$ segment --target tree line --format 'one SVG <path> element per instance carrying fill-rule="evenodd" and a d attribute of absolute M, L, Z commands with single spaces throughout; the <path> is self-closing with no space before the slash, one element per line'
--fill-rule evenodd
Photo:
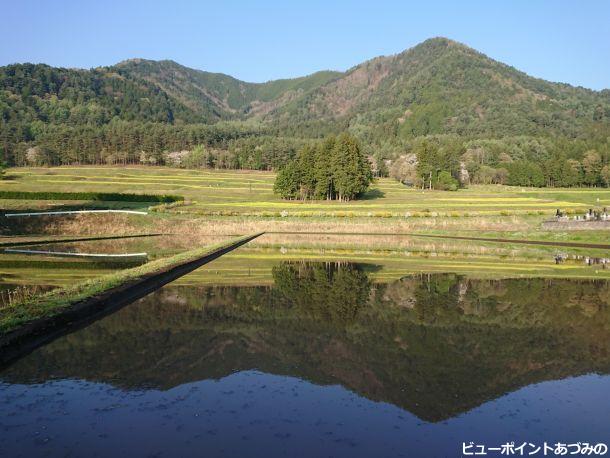
<path fill-rule="evenodd" d="M 362 195 L 368 188 L 372 180 L 372 174 L 371 165 L 368 161 L 357 139 L 346 132 L 337 137 L 331 136 L 316 144 L 310 144 L 303 147 L 298 153 L 295 159 L 289 162 L 279 170 L 274 186 L 275 193 L 286 199 L 319 199 L 349 201 Z"/>
<path fill-rule="evenodd" d="M 423 188 L 446 189 L 452 190 L 471 184 L 503 184 L 517 186 L 550 187 L 566 187 L 581 186 L 604 187 L 610 186 L 610 139 L 592 138 L 576 147 L 575 142 L 564 142 L 560 139 L 554 140 L 523 136 L 498 139 L 482 139 L 466 140 L 453 135 L 419 137 L 405 146 L 406 153 L 401 155 L 390 164 L 389 175 L 406 184 Z"/>
<path fill-rule="evenodd" d="M 303 140 L 268 134 L 260 127 L 222 123 L 212 125 L 198 124 L 177 125 L 161 123 L 146 123 L 116 120 L 103 126 L 34 123 L 22 132 L 0 128 L 0 160 L 4 159 L 10 166 L 29 166 L 141 164 L 187 167 L 197 167 L 232 169 L 273 170 L 294 157 L 298 148 L 304 144 Z M 205 149 L 205 159 L 201 158 L 201 148 Z M 193 153 L 193 158 L 186 158 Z"/>

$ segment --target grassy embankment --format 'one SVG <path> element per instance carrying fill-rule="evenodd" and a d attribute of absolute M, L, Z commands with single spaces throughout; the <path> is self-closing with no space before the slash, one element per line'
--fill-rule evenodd
<path fill-rule="evenodd" d="M 86 299 L 137 280 L 149 275 L 167 270 L 179 265 L 207 256 L 245 239 L 250 236 L 244 236 L 217 244 L 180 253 L 170 257 L 156 260 L 134 268 L 120 271 L 95 278 L 79 283 L 53 290 L 42 295 L 26 296 L 5 307 L 0 310 L 0 335 L 5 334 L 24 324 L 40 318 L 44 318 L 56 315 L 76 302 Z"/>
<path fill-rule="evenodd" d="M 168 235 L 152 237 L 133 237 L 106 239 L 95 238 L 78 242 L 69 242 L 48 235 L 43 237 L 8 237 L 10 241 L 18 240 L 22 243 L 46 243 L 41 246 L 22 246 L 17 249 L 45 250 L 67 252 L 114 254 L 137 253 L 147 253 L 146 258 L 129 258 L 119 259 L 115 258 L 61 257 L 41 255 L 29 255 L 22 253 L 1 251 L 5 248 L 0 245 L 0 307 L 7 303 L 9 294 L 14 295 L 16 290 L 49 289 L 66 286 L 115 271 L 133 267 L 158 259 L 166 258 L 193 248 L 213 245 L 231 238 L 223 236 L 200 237 L 193 239 Z"/>

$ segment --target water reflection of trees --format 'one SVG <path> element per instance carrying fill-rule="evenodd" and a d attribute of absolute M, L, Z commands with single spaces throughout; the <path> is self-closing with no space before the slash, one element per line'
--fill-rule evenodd
<path fill-rule="evenodd" d="M 222 377 L 236 371 L 254 368 L 271 373 L 292 375 L 318 383 L 338 383 L 368 398 L 393 403 L 433 422 L 459 414 L 497 396 L 532 383 L 591 372 L 610 373 L 610 283 L 590 280 L 542 279 L 475 279 L 453 274 L 413 275 L 388 283 L 371 282 L 368 273 L 374 266 L 330 263 L 285 263 L 274 269 L 274 287 L 167 287 L 78 332 L 61 338 L 33 353 L 0 375 L 1 379 L 24 382 L 57 377 L 81 378 L 107 382 L 127 388 L 150 386 L 163 389 L 196 380 Z"/>
<path fill-rule="evenodd" d="M 288 304 L 297 308 L 298 312 L 303 314 L 310 318 L 326 322 L 337 323 L 346 323 L 353 322 L 362 308 L 368 303 L 370 290 L 370 282 L 367 274 L 360 265 L 352 263 L 330 262 L 326 263 L 282 263 L 273 268 L 274 287 Z"/>

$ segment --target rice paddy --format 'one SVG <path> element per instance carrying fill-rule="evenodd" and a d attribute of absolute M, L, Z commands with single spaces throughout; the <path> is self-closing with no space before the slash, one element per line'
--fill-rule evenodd
<path fill-rule="evenodd" d="M 570 213 L 582 213 L 588 208 L 610 205 L 610 189 L 546 189 L 497 186 L 474 186 L 454 192 L 424 191 L 407 187 L 389 178 L 379 178 L 363 199 L 350 202 L 302 201 L 284 201 L 273 194 L 274 173 L 250 171 L 185 170 L 161 167 L 79 167 L 15 168 L 8 171 L 9 179 L 0 181 L 0 191 L 85 192 L 109 192 L 151 194 L 174 194 L 184 196 L 188 201 L 184 204 L 159 205 L 155 209 L 162 212 L 207 215 L 280 217 L 401 217 L 470 217 L 474 216 L 551 215 L 559 208 Z M 9 209 L 75 206 L 75 201 L 22 201 L 2 200 L 2 208 Z M 142 207 L 142 203 L 106 203 L 96 202 L 95 206 L 109 208 L 129 208 Z"/>
<path fill-rule="evenodd" d="M 600 265 L 589 265 L 581 259 L 573 259 L 557 265 L 552 255 L 532 257 L 525 253 L 504 256 L 480 254 L 463 255 L 447 252 L 421 251 L 314 250 L 270 248 L 260 249 L 245 247 L 183 277 L 175 281 L 175 285 L 199 286 L 206 285 L 248 286 L 273 284 L 272 269 L 280 262 L 354 262 L 378 266 L 369 276 L 373 281 L 381 283 L 394 281 L 410 274 L 429 273 L 458 273 L 477 278 L 526 278 L 533 277 L 556 278 L 610 279 L 610 270 Z"/>
<path fill-rule="evenodd" d="M 58 288 L 48 288 L 53 284 L 51 278 L 43 277 L 47 282 L 43 285 L 35 283 L 31 286 L 44 286 L 51 291 L 41 294 L 28 294 L 21 296 L 16 300 L 9 297 L 9 301 L 0 307 L 0 334 L 5 333 L 37 318 L 53 316 L 81 301 L 131 282 L 135 283 L 149 276 L 153 276 L 177 266 L 186 264 L 208 256 L 213 256 L 215 253 L 243 243 L 256 235 L 252 235 L 245 237 L 235 238 L 199 248 L 187 250 L 130 268 L 116 269 L 105 275 L 98 275 L 85 281 L 77 282 L 72 281 L 66 285 L 61 285 L 61 280 L 58 281 L 62 287 Z M 77 265 L 74 269 L 80 274 L 81 267 Z M 55 271 L 58 267 L 52 266 L 50 270 Z M 15 276 L 16 272 L 12 271 L 8 274 Z M 0 276 L 0 285 L 3 280 Z"/>
<path fill-rule="evenodd" d="M 277 263 L 287 261 L 356 262 L 379 266 L 370 276 L 377 282 L 392 281 L 413 273 L 460 273 L 475 277 L 512 278 L 529 277 L 610 279 L 610 270 L 600 264 L 588 263 L 587 260 L 601 259 L 608 255 L 602 250 L 569 249 L 564 252 L 565 259 L 556 263 L 557 250 L 550 247 L 527 247 L 510 244 L 501 245 L 488 243 L 482 244 L 457 241 L 428 241 L 415 238 L 404 239 L 388 236 L 369 236 L 364 243 L 355 248 L 353 244 L 342 242 L 333 236 L 325 240 L 323 244 L 289 238 L 280 244 L 275 234 L 267 234 L 249 245 L 218 259 L 211 264 L 175 281 L 179 285 L 229 285 L 233 286 L 254 285 L 269 285 L 273 283 L 272 269 Z M 37 258 L 20 254 L 4 254 L 0 266 L 0 290 L 9 290 L 21 287 L 50 289 L 65 287 L 135 266 L 127 262 L 95 262 L 84 259 L 61 259 L 42 256 Z M 149 260 L 165 258 L 179 252 L 173 247 L 166 247 L 149 256 Z M 107 248 L 99 242 L 85 242 L 69 245 L 89 250 Z M 137 248 L 134 244 L 115 246 L 113 251 Z M 218 238 L 208 238 L 206 244 L 218 243 Z"/>
<path fill-rule="evenodd" d="M 524 246 L 517 243 L 497 243 L 416 237 L 416 234 L 488 237 L 563 242 L 607 243 L 607 231 L 543 231 L 540 224 L 559 208 L 568 213 L 583 213 L 589 208 L 598 208 L 610 202 L 610 189 L 535 189 L 500 186 L 475 186 L 455 192 L 423 191 L 407 187 L 388 178 L 377 179 L 363 199 L 350 202 L 303 201 L 283 201 L 273 194 L 274 174 L 270 172 L 195 170 L 132 166 L 126 167 L 10 168 L 6 180 L 0 180 L 0 191 L 160 194 L 184 196 L 185 201 L 175 203 L 32 200 L 0 200 L 0 212 L 7 211 L 108 208 L 149 210 L 149 216 L 119 215 L 81 215 L 62 218 L 6 218 L 0 232 L 0 245 L 55 242 L 55 249 L 107 253 L 147 252 L 149 262 L 248 233 L 268 232 L 247 247 L 217 260 L 214 264 L 178 280 L 177 284 L 270 284 L 272 266 L 284 260 L 338 261 L 362 262 L 380 267 L 371 276 L 376 282 L 390 281 L 411 273 L 456 272 L 474 276 L 511 277 L 568 277 L 610 279 L 610 269 L 606 269 L 607 250 L 589 247 L 568 249 L 556 246 Z M 77 260 L 4 253 L 0 267 L 0 289 L 39 288 L 43 291 L 64 287 L 134 266 Z M 83 240 L 78 237 L 121 236 L 141 233 L 166 234 L 160 237 L 107 240 Z M 75 238 L 82 241 L 61 244 L 61 239 Z M 604 264 L 588 263 L 588 259 L 604 260 Z"/>

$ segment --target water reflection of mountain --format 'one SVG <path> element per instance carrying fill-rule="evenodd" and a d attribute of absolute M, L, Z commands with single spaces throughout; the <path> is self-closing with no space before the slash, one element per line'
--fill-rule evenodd
<path fill-rule="evenodd" d="M 591 372 L 610 373 L 610 287 L 607 282 L 548 279 L 480 280 L 445 274 L 407 277 L 389 284 L 372 284 L 367 277 L 368 266 L 345 263 L 284 263 L 274 268 L 275 287 L 167 287 L 74 334 L 63 337 L 12 365 L 0 378 L 12 382 L 29 382 L 58 378 L 77 378 L 107 382 L 128 389 L 146 387 L 165 389 L 191 381 L 222 377 L 232 372 L 254 368 L 271 373 L 292 375 L 323 384 L 338 383 L 370 399 L 390 402 L 432 422 L 457 415 L 491 399 L 530 383 Z"/>

